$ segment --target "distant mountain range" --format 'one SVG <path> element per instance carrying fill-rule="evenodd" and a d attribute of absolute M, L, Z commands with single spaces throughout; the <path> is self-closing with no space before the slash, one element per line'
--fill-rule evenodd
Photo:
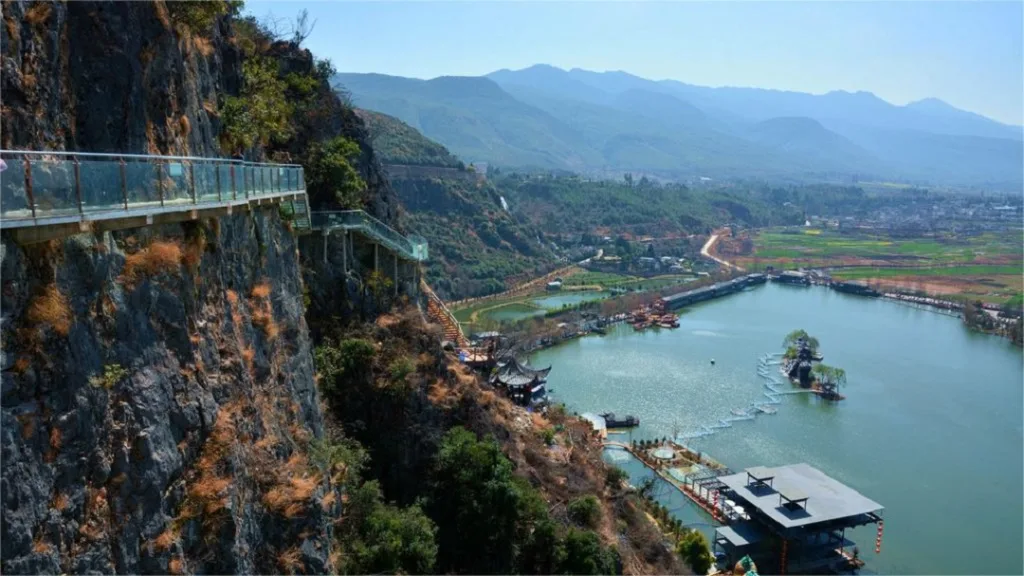
<path fill-rule="evenodd" d="M 609 176 L 630 172 L 681 180 L 703 177 L 814 181 L 893 180 L 913 183 L 1018 190 L 1024 185 L 1021 168 L 1024 151 L 1021 127 L 1006 125 L 932 98 L 897 107 L 867 92 L 832 92 L 822 95 L 749 88 L 707 88 L 670 80 L 653 81 L 623 72 L 595 72 L 538 65 L 518 71 L 501 70 L 482 77 L 444 77 L 422 80 L 376 74 L 338 74 L 333 81 L 350 92 L 357 106 L 393 115 L 445 146 L 467 162 L 486 162 L 495 166 L 563 170 Z"/>

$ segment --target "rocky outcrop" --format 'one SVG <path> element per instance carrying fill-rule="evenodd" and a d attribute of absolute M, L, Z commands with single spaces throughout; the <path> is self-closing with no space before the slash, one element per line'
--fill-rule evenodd
<path fill-rule="evenodd" d="M 2 467 L 3 512 L 2 551 L 4 573 L 109 572 L 280 572 L 279 554 L 312 571 L 325 570 L 330 532 L 328 486 L 302 454 L 308 441 L 322 432 L 322 417 L 314 384 L 311 345 L 306 327 L 296 242 L 273 207 L 207 222 L 80 236 L 39 248 L 24 248 L 4 241 L 2 259 L 3 292 Z"/>
<path fill-rule="evenodd" d="M 0 51 L 2 59 L 3 112 L 0 127 L 3 148 L 74 150 L 93 152 L 154 153 L 214 156 L 219 153 L 217 138 L 220 128 L 216 110 L 219 97 L 239 91 L 241 62 L 240 50 L 227 40 L 231 23 L 222 19 L 201 37 L 174 25 L 164 2 L 83 2 L 15 1 L 4 3 L 4 25 L 0 30 Z"/>
<path fill-rule="evenodd" d="M 0 556 L 4 573 L 102 572 L 107 573 L 321 573 L 330 570 L 329 552 L 342 498 L 307 455 L 310 442 L 322 434 L 323 420 L 316 392 L 297 242 L 275 206 L 200 223 L 141 228 L 100 235 L 80 235 L 61 242 L 24 247 L 3 239 L 0 272 L 3 279 L 2 359 L 0 499 L 3 509 Z M 345 297 L 373 306 L 372 299 L 361 293 Z"/>

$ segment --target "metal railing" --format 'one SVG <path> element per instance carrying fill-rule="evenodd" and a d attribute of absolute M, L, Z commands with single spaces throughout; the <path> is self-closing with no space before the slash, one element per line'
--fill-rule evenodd
<path fill-rule="evenodd" d="M 130 212 L 163 212 L 187 209 L 192 206 L 227 204 L 258 198 L 300 193 L 306 191 L 302 166 L 290 164 L 268 164 L 216 158 L 43 151 L 0 150 L 0 156 L 6 166 L 0 174 L 0 226 L 11 227 L 39 225 L 57 221 L 114 217 Z"/>
<path fill-rule="evenodd" d="M 420 236 L 405 236 L 360 209 L 359 210 L 312 212 L 311 217 L 312 228 L 326 231 L 335 230 L 358 231 L 398 254 L 405 259 L 423 262 L 428 258 L 428 242 Z"/>

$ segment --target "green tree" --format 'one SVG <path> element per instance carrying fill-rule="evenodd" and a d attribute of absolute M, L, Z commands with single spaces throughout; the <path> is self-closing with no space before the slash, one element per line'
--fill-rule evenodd
<path fill-rule="evenodd" d="M 436 528 L 417 504 L 403 509 L 384 503 L 379 484 L 375 480 L 365 483 L 351 493 L 343 530 L 344 534 L 339 539 L 345 551 L 343 572 L 349 574 L 395 573 L 424 574 L 433 573 L 437 552 L 435 537 Z"/>
<path fill-rule="evenodd" d="M 570 528 L 565 538 L 565 560 L 563 561 L 561 573 L 585 575 L 614 574 L 619 572 L 615 553 L 610 549 L 603 547 L 598 536 L 594 532 Z"/>
<path fill-rule="evenodd" d="M 564 543 L 558 532 L 558 526 L 548 518 L 537 522 L 536 527 L 522 548 L 519 563 L 519 573 L 526 574 L 557 574 L 565 561 L 566 554 Z"/>
<path fill-rule="evenodd" d="M 322 387 L 330 394 L 337 390 L 340 386 L 339 380 L 343 377 L 350 379 L 364 378 L 368 377 L 376 351 L 372 343 L 364 339 L 345 339 L 337 346 L 330 338 L 326 338 L 323 344 L 314 350 L 314 359 L 317 369 L 321 376 Z"/>
<path fill-rule="evenodd" d="M 222 146 L 234 153 L 250 149 L 257 145 L 266 146 L 272 141 L 281 142 L 291 135 L 290 119 L 294 108 L 285 96 L 286 83 L 278 78 L 278 67 L 276 62 L 268 58 L 253 55 L 243 62 L 243 87 L 239 97 L 229 96 L 225 98 L 221 110 L 221 116 L 224 126 L 220 136 Z M 182 4 L 198 4 L 201 2 L 182 2 Z"/>
<path fill-rule="evenodd" d="M 438 526 L 439 551 L 438 572 L 454 570 L 472 573 L 511 573 L 515 570 L 518 545 L 527 539 L 534 520 L 543 519 L 547 510 L 539 495 L 523 480 L 512 475 L 513 467 L 494 439 L 478 440 L 473 433 L 461 427 L 456 427 L 446 432 L 436 458 L 429 509 Z"/>
<path fill-rule="evenodd" d="M 592 495 L 588 495 L 583 497 L 572 500 L 567 507 L 568 516 L 571 520 L 584 527 L 595 527 L 601 516 L 601 509 L 600 504 L 596 497 Z"/>
<path fill-rule="evenodd" d="M 341 136 L 313 144 L 304 163 L 308 192 L 312 200 L 318 205 L 327 204 L 346 209 L 361 209 L 365 202 L 366 184 L 354 166 L 361 153 L 358 143 Z"/>
<path fill-rule="evenodd" d="M 823 364 L 817 364 L 812 367 L 812 372 L 820 384 L 824 387 L 838 389 L 838 387 L 846 384 L 846 373 L 844 369 L 830 366 Z"/>
<path fill-rule="evenodd" d="M 706 574 L 711 566 L 713 559 L 707 540 L 699 530 L 690 530 L 682 539 L 678 547 L 678 552 L 685 562 L 693 569 L 696 574 Z"/>
<path fill-rule="evenodd" d="M 185 25 L 194 33 L 201 34 L 209 31 L 218 17 L 230 13 L 236 13 L 244 3 L 239 0 L 224 1 L 220 0 L 199 1 L 167 2 L 167 9 L 173 21 Z"/>
<path fill-rule="evenodd" d="M 813 353 L 818 350 L 819 343 L 817 339 L 811 336 L 803 329 L 799 329 L 793 331 L 786 336 L 783 343 L 783 347 L 790 348 L 795 347 L 798 340 L 802 338 L 807 341 L 808 345 Z"/>

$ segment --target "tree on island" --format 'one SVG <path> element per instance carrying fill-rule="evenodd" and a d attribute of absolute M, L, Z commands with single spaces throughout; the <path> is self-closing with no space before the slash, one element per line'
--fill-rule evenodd
<path fill-rule="evenodd" d="M 786 359 L 796 358 L 798 351 L 797 345 L 799 340 L 803 339 L 806 343 L 812 354 L 817 352 L 819 345 L 817 338 L 810 336 L 804 329 L 799 329 L 793 331 L 786 336 L 783 343 L 783 347 L 786 348 L 785 357 Z"/>
<path fill-rule="evenodd" d="M 846 373 L 844 369 L 830 366 L 823 364 L 818 364 L 813 367 L 812 371 L 817 381 L 823 389 L 829 392 L 837 392 L 839 387 L 846 384 Z"/>

